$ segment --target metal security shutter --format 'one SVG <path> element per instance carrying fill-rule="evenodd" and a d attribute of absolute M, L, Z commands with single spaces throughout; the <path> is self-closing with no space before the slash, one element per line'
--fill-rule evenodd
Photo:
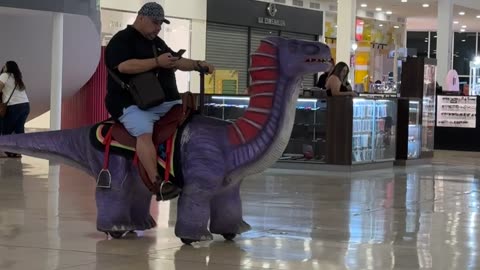
<path fill-rule="evenodd" d="M 238 71 L 239 77 L 239 85 L 238 94 L 244 94 L 247 86 L 248 49 L 248 28 L 236 26 L 208 23 L 207 25 L 206 48 L 206 60 L 210 63 L 214 65 L 217 70 L 234 70 Z"/>
<path fill-rule="evenodd" d="M 304 34 L 300 33 L 289 32 L 285 32 L 281 31 L 281 36 L 292 39 L 308 40 L 313 41 L 317 40 L 315 35 Z M 306 75 L 308 76 L 304 76 L 303 84 L 304 88 L 310 88 L 314 86 L 315 84 L 315 76 L 313 75 Z"/>

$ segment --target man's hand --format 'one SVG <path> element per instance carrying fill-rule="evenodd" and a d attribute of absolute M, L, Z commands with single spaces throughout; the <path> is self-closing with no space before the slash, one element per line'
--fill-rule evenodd
<path fill-rule="evenodd" d="M 203 61 L 199 61 L 198 64 L 202 69 L 202 70 L 206 70 L 205 74 L 211 74 L 215 71 L 215 67 L 212 65 L 208 63 Z"/>
<path fill-rule="evenodd" d="M 177 57 L 171 56 L 173 55 L 169 53 L 165 53 L 157 57 L 157 60 L 156 58 L 159 67 L 169 69 L 175 68 L 176 64 L 176 63 L 179 58 Z"/>

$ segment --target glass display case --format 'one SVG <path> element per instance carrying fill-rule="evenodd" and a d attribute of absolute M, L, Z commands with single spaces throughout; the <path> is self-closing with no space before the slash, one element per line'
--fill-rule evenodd
<path fill-rule="evenodd" d="M 300 98 L 297 100 L 295 120 L 290 140 L 288 145 L 280 159 L 286 161 L 290 160 L 323 162 L 325 158 L 326 132 L 326 127 L 327 123 L 326 116 L 326 100 L 313 98 Z M 208 116 L 217 118 L 228 121 L 234 121 L 244 114 L 250 100 L 249 96 L 205 95 L 204 113 Z"/>
<path fill-rule="evenodd" d="M 471 61 L 470 64 L 470 70 L 469 89 L 469 95 L 473 96 L 477 96 L 480 95 L 480 62 L 476 61 Z"/>
<path fill-rule="evenodd" d="M 408 132 L 407 145 L 407 159 L 417 159 L 420 157 L 421 149 L 421 136 L 420 113 L 420 105 L 421 105 L 420 101 L 416 101 L 410 100 L 409 103 Z"/>
<path fill-rule="evenodd" d="M 395 160 L 396 120 L 396 115 L 397 111 L 396 104 L 396 100 L 390 99 L 376 99 L 354 98 L 353 103 L 352 144 L 352 164 Z"/>
<path fill-rule="evenodd" d="M 436 65 L 425 63 L 424 68 L 423 96 L 422 109 L 422 130 L 421 149 L 422 153 L 433 156 L 434 146 L 435 113 L 436 91 Z"/>

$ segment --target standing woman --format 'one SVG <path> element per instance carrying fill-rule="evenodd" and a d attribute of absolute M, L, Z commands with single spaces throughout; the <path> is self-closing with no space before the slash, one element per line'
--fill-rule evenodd
<path fill-rule="evenodd" d="M 22 74 L 16 62 L 12 61 L 7 61 L 0 73 L 0 91 L 2 94 L 2 102 L 7 102 L 7 112 L 3 121 L 2 135 L 4 135 L 25 133 L 24 127 L 28 116 L 30 112 L 30 107 L 25 85 L 23 81 Z"/>

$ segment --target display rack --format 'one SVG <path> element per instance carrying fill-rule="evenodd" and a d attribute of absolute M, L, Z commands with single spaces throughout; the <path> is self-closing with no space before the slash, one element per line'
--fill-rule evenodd
<path fill-rule="evenodd" d="M 471 128 L 476 128 L 476 110 L 477 96 L 438 96 L 437 117 L 437 127 Z"/>
<path fill-rule="evenodd" d="M 469 88 L 469 95 L 473 96 L 477 96 L 480 95 L 480 64 L 479 62 L 471 61 L 470 64 L 470 69 Z"/>
<path fill-rule="evenodd" d="M 392 112 L 396 110 L 394 101 L 388 100 L 364 99 L 359 98 L 353 100 L 353 114 L 352 137 L 352 163 L 361 163 L 386 160 L 394 160 L 395 147 L 391 145 L 395 138 L 393 130 L 395 124 L 393 120 L 394 116 Z"/>

